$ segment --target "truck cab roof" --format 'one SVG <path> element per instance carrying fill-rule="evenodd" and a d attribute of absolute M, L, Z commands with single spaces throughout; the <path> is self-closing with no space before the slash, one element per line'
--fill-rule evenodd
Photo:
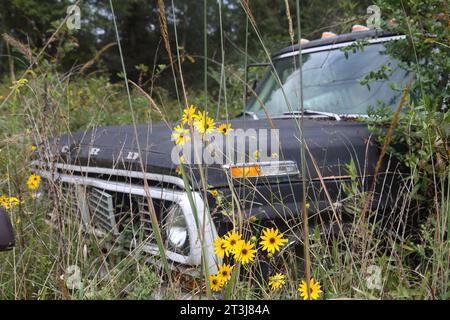
<path fill-rule="evenodd" d="M 399 34 L 384 31 L 376 29 L 364 31 L 359 31 L 342 34 L 332 37 L 323 38 L 312 40 L 307 43 L 300 45 L 297 44 L 286 47 L 282 49 L 273 55 L 274 59 L 284 54 L 298 51 L 300 46 L 303 51 L 305 49 L 314 48 L 331 45 L 348 42 L 352 42 L 357 40 L 364 39 L 388 37 L 395 36 Z"/>

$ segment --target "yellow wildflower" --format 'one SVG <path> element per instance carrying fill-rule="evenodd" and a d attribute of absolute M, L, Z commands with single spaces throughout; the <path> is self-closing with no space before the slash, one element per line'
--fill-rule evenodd
<path fill-rule="evenodd" d="M 284 275 L 281 273 L 277 273 L 273 276 L 269 277 L 269 285 L 271 288 L 271 290 L 276 290 L 281 288 L 285 283 L 285 275 Z"/>
<path fill-rule="evenodd" d="M 0 205 L 4 207 L 5 209 L 9 209 L 14 206 L 19 204 L 22 202 L 16 197 L 8 197 L 4 195 L 0 197 Z"/>
<path fill-rule="evenodd" d="M 197 117 L 196 112 L 196 107 L 192 105 L 191 105 L 187 108 L 186 108 L 183 110 L 182 121 L 183 124 L 187 124 L 186 123 L 190 125 L 195 121 Z"/>
<path fill-rule="evenodd" d="M 315 282 L 314 278 L 311 278 L 310 281 L 309 287 L 310 295 L 309 293 L 310 298 L 315 300 L 319 298 L 319 294 L 322 292 L 321 289 L 319 282 Z M 304 300 L 308 300 L 308 295 L 306 282 L 302 280 L 299 286 L 298 290 L 301 294 L 301 296 Z"/>
<path fill-rule="evenodd" d="M 227 249 L 225 240 L 220 237 L 219 237 L 215 239 L 214 244 L 214 253 L 220 257 L 220 258 L 224 258 L 225 254 L 228 258 L 229 252 L 229 250 Z"/>
<path fill-rule="evenodd" d="M 231 128 L 231 124 L 222 124 L 218 127 L 217 131 L 221 133 L 226 136 L 227 135 L 229 135 L 230 131 L 234 130 Z"/>
<path fill-rule="evenodd" d="M 261 237 L 262 241 L 259 243 L 263 246 L 262 250 L 267 250 L 268 253 L 275 253 L 275 251 L 279 251 L 281 247 L 285 245 L 288 241 L 287 239 L 283 238 L 283 234 L 279 233 L 279 229 L 269 228 L 265 228 L 267 229 L 263 230 L 263 234 Z"/>
<path fill-rule="evenodd" d="M 17 198 L 15 197 L 11 197 L 7 200 L 9 200 L 9 202 L 12 206 L 20 204 L 21 201 Z"/>
<path fill-rule="evenodd" d="M 8 197 L 7 197 L 3 195 L 3 196 L 0 197 L 0 205 L 4 207 L 5 209 L 9 209 L 11 208 L 11 204 Z"/>
<path fill-rule="evenodd" d="M 216 292 L 221 290 L 223 284 L 221 280 L 217 274 L 212 274 L 214 275 L 210 275 L 210 286 L 212 290 Z"/>
<path fill-rule="evenodd" d="M 237 232 L 233 230 L 234 231 L 229 232 L 224 236 L 225 246 L 226 250 L 227 250 L 232 253 L 234 253 L 234 251 L 237 247 L 239 241 L 241 241 L 241 235 Z"/>
<path fill-rule="evenodd" d="M 240 240 L 238 243 L 237 247 L 234 252 L 234 258 L 238 261 L 242 262 L 242 264 L 246 264 L 253 261 L 255 257 L 256 251 L 254 248 L 254 244 L 250 242 L 245 242 L 244 240 Z"/>
<path fill-rule="evenodd" d="M 227 264 L 222 264 L 224 265 L 219 266 L 219 270 L 217 274 L 219 278 L 222 283 L 222 285 L 226 284 L 231 278 L 231 274 L 232 270 L 233 267 Z"/>
<path fill-rule="evenodd" d="M 6 209 L 10 209 L 12 207 L 10 203 L 8 202 L 3 202 L 1 203 L 4 208 Z"/>
<path fill-rule="evenodd" d="M 30 190 L 34 190 L 38 188 L 41 180 L 41 177 L 39 175 L 33 174 L 29 177 L 29 178 L 26 184 Z"/>
<path fill-rule="evenodd" d="M 211 133 L 215 128 L 215 124 L 214 119 L 213 119 L 209 117 L 207 112 L 203 111 L 204 112 L 198 112 L 194 121 L 194 125 L 197 130 L 202 134 L 207 133 Z"/>
<path fill-rule="evenodd" d="M 172 136 L 172 140 L 174 140 L 176 145 L 180 144 L 183 145 L 188 141 L 190 140 L 189 134 L 189 130 L 185 129 L 182 125 L 178 125 L 173 129 Z"/>

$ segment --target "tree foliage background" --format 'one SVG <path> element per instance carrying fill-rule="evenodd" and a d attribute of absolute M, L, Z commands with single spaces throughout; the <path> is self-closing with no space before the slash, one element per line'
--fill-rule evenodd
<path fill-rule="evenodd" d="M 208 47 L 208 59 L 221 60 L 221 27 L 219 21 L 219 6 L 217 1 L 207 1 L 207 13 L 208 25 L 204 26 L 204 1 L 165 1 L 172 52 L 176 52 L 174 23 L 176 25 L 179 47 L 183 62 L 184 73 L 189 87 L 201 87 L 203 83 L 203 67 L 204 45 L 203 39 L 206 28 Z M 127 1 L 113 1 L 119 29 L 128 76 L 136 82 L 142 74 L 143 69 L 135 66 L 144 65 L 151 69 L 155 66 L 169 63 L 167 54 L 162 43 L 159 21 L 159 10 L 157 0 L 129 0 Z M 85 0 L 78 3 L 81 9 L 81 29 L 74 31 L 64 30 L 55 37 L 45 51 L 45 58 L 59 67 L 59 71 L 65 72 L 92 59 L 98 51 L 107 45 L 116 42 L 116 38 L 108 0 Z M 67 7 L 76 1 L 66 0 L 59 1 L 51 0 L 8 0 L 0 2 L 0 32 L 11 36 L 32 48 L 43 48 L 65 16 Z M 322 31 L 348 32 L 352 23 L 363 23 L 367 6 L 372 2 L 365 0 L 356 1 L 346 0 L 302 0 L 301 5 L 301 17 L 304 36 L 310 38 L 319 37 Z M 222 1 L 222 29 L 224 37 L 224 49 L 227 63 L 243 64 L 247 31 L 249 62 L 263 61 L 261 46 L 251 27 L 247 28 L 247 17 L 238 0 Z M 273 53 L 289 44 L 288 19 L 286 13 L 286 3 L 288 3 L 296 33 L 295 0 L 283 1 L 259 0 L 248 3 L 256 20 L 265 44 Z M 117 47 L 109 47 L 89 71 L 95 70 L 107 73 L 111 80 L 116 81 L 121 70 L 120 58 Z M 0 43 L 0 75 L 7 75 L 12 63 L 15 70 L 28 67 L 1 38 Z M 173 82 L 171 72 L 163 72 L 159 84 L 169 89 Z M 8 61 L 7 55 L 13 53 L 12 61 Z M 150 77 L 151 71 L 143 76 Z"/>

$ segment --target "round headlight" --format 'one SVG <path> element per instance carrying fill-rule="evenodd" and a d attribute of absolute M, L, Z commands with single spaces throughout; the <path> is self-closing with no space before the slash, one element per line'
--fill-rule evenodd
<path fill-rule="evenodd" d="M 176 205 L 172 205 L 169 209 L 167 216 L 166 234 L 170 246 L 176 249 L 183 249 L 187 246 L 188 240 L 188 231 L 186 221 L 183 214 L 180 206 Z"/>

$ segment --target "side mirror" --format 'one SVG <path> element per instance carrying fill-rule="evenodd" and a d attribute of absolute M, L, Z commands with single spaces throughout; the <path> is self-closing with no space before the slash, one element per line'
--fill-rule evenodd
<path fill-rule="evenodd" d="M 13 228 L 10 220 L 6 212 L 1 207 L 0 210 L 0 251 L 4 251 L 12 249 L 13 246 L 14 248 L 15 242 Z"/>
<path fill-rule="evenodd" d="M 266 73 L 266 68 L 271 65 L 268 63 L 254 63 L 256 64 L 251 64 L 247 65 L 245 76 L 245 95 L 247 98 L 253 95 L 253 92 L 256 88 L 261 77 Z M 258 69 L 254 71 L 251 69 L 256 69 L 254 68 L 258 68 Z"/>

